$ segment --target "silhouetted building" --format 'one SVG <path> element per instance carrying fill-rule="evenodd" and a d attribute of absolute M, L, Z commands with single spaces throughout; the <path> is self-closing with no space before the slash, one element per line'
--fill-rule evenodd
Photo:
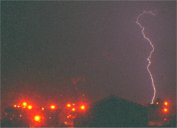
<path fill-rule="evenodd" d="M 112 96 L 98 102 L 90 108 L 90 111 L 86 115 L 82 115 L 78 118 L 75 121 L 75 126 L 82 127 L 125 127 L 136 127 L 138 126 L 143 127 L 147 126 L 148 119 L 147 112 L 147 108 L 141 105 L 128 101 L 124 99 L 119 98 Z"/>

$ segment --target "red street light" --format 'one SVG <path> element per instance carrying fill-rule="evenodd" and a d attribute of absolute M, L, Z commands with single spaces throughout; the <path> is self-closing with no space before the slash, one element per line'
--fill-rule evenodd
<path fill-rule="evenodd" d="M 168 106 L 168 102 L 166 100 L 164 103 L 165 106 Z"/>
<path fill-rule="evenodd" d="M 80 108 L 81 110 L 85 110 L 85 105 L 81 105 Z"/>
<path fill-rule="evenodd" d="M 28 107 L 27 106 L 27 102 L 23 101 L 25 102 L 22 102 L 23 109 L 24 108 Z"/>
<path fill-rule="evenodd" d="M 74 112 L 77 110 L 74 108 L 71 109 L 73 113 Z"/>
<path fill-rule="evenodd" d="M 69 108 L 71 107 L 71 104 L 69 103 L 65 106 Z"/>
<path fill-rule="evenodd" d="M 54 110 L 56 107 L 55 105 L 50 105 L 50 109 Z"/>
<path fill-rule="evenodd" d="M 168 111 L 167 107 L 166 109 L 165 107 L 163 110 L 164 113 L 167 113 Z"/>
<path fill-rule="evenodd" d="M 32 105 L 28 105 L 27 107 L 30 111 L 32 109 Z"/>
<path fill-rule="evenodd" d="M 39 115 L 35 115 L 34 117 L 34 121 L 37 122 L 41 122 L 41 116 Z"/>

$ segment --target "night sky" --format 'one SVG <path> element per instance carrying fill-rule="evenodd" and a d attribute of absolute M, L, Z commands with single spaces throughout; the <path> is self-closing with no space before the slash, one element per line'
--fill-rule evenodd
<path fill-rule="evenodd" d="M 59 2 L 2 2 L 1 11 L 1 32 L 2 36 L 1 53 L 1 81 L 2 105 L 7 105 L 21 98 L 23 99 L 27 98 L 41 102 L 45 102 L 53 100 L 60 101 L 70 99 L 85 98 L 92 102 L 102 99 L 110 95 L 114 95 L 142 104 L 149 103 L 152 97 L 153 91 L 147 70 L 146 69 L 147 61 L 146 59 L 151 49 L 147 41 L 143 39 L 140 29 L 136 23 L 137 16 L 145 10 L 151 10 L 155 12 L 157 16 L 145 15 L 141 18 L 141 23 L 145 28 L 145 32 L 155 45 L 155 51 L 152 57 L 152 63 L 150 68 L 153 74 L 157 91 L 157 97 L 170 99 L 175 102 L 176 92 L 176 3 L 164 1 L 154 2 L 122 2 L 118 1 L 110 2 Z"/>

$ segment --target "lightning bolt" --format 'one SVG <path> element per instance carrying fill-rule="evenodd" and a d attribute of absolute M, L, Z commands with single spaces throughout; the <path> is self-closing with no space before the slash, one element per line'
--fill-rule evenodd
<path fill-rule="evenodd" d="M 148 57 L 147 58 L 148 63 L 146 68 L 147 68 L 148 73 L 149 73 L 153 89 L 153 95 L 151 100 L 151 104 L 155 103 L 154 102 L 154 100 L 156 96 L 156 89 L 154 81 L 153 76 L 149 68 L 151 64 L 151 58 L 153 53 L 155 49 L 153 44 L 151 40 L 147 37 L 144 31 L 145 29 L 140 23 L 139 21 L 141 17 L 142 16 L 146 14 L 148 14 L 154 16 L 156 15 L 151 11 L 144 11 L 140 14 L 139 14 L 136 20 L 136 24 L 140 27 L 141 31 L 141 33 L 144 39 L 147 40 L 151 47 L 152 48 L 150 52 Z"/>

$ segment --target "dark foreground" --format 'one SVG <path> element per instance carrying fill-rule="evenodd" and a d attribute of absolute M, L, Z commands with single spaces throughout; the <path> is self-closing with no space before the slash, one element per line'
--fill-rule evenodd
<path fill-rule="evenodd" d="M 15 107 L 7 107 L 3 113 L 3 117 L 1 121 L 1 127 L 149 127 L 153 126 L 158 127 L 176 127 L 176 113 L 171 111 L 169 105 L 166 103 L 164 104 L 163 100 L 157 99 L 155 103 L 150 105 L 144 106 L 116 97 L 109 97 L 89 106 L 81 105 L 81 107 L 77 107 L 77 105 L 73 104 L 67 104 L 66 109 L 65 107 L 55 108 L 55 106 L 51 106 L 51 109 L 44 108 L 40 109 L 27 110 L 27 109 Z"/>

